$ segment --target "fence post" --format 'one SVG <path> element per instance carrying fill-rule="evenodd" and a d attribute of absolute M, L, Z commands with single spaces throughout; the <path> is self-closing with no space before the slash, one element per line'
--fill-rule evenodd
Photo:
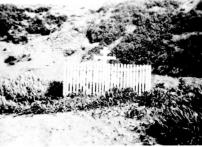
<path fill-rule="evenodd" d="M 63 96 L 66 96 L 68 91 L 67 86 L 67 68 L 66 70 L 67 66 L 66 62 L 67 63 L 66 58 L 65 57 L 64 71 L 63 76 L 64 81 L 63 79 Z"/>

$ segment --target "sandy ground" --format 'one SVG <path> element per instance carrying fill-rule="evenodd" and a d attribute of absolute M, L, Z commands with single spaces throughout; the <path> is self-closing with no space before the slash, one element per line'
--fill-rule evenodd
<path fill-rule="evenodd" d="M 133 120 L 125 121 L 124 117 L 118 116 L 111 116 L 110 119 L 108 117 L 94 118 L 89 114 L 93 113 L 85 112 L 68 112 L 70 113 L 65 113 L 38 115 L 30 116 L 32 115 L 24 116 L 16 116 L 18 117 L 10 116 L 0 116 L 0 146 L 3 147 L 18 146 L 23 147 L 27 146 L 36 147 L 51 147 L 55 146 L 80 145 L 126 145 L 139 144 L 137 138 L 137 134 L 131 131 L 130 132 L 130 127 L 135 126 L 137 122 Z"/>

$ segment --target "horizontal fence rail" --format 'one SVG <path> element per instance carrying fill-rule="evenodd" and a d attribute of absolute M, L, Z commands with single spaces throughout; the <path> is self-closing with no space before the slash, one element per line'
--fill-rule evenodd
<path fill-rule="evenodd" d="M 66 96 L 69 94 L 74 93 L 78 94 L 80 93 L 90 95 L 103 95 L 103 94 L 111 89 L 116 88 L 120 89 L 125 88 L 131 88 L 140 95 L 142 92 L 149 91 L 151 88 L 151 65 L 145 65 L 123 64 L 119 64 L 97 63 L 92 63 L 86 62 L 78 64 L 70 63 L 65 64 L 65 68 L 63 86 L 63 95 Z"/>

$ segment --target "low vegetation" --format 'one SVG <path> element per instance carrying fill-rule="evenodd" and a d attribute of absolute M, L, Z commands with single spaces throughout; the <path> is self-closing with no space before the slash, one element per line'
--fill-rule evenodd
<path fill-rule="evenodd" d="M 4 4 L 0 4 L 0 29 L 1 27 L 0 34 L 0 40 L 3 41 L 11 42 L 16 44 L 23 43 L 27 43 L 29 38 L 28 39 L 28 34 L 33 34 L 48 35 L 53 32 L 54 32 L 60 28 L 63 23 L 67 20 L 67 17 L 62 15 L 60 16 L 56 16 L 50 13 L 50 8 L 48 7 L 40 7 L 35 9 L 27 8 L 18 8 L 17 6 L 13 5 Z"/>
<path fill-rule="evenodd" d="M 153 69 L 153 73 L 164 75 L 168 75 L 180 77 L 181 76 L 190 76 L 201 77 L 201 71 L 198 67 L 202 66 L 201 48 L 201 23 L 202 18 L 201 11 L 199 8 L 186 12 L 180 9 L 180 3 L 176 1 L 163 0 L 163 1 L 156 0 L 147 2 L 143 7 L 139 7 L 131 3 L 120 4 L 115 7 L 111 8 L 112 10 L 106 13 L 111 16 L 102 18 L 101 21 L 91 24 L 86 35 L 90 42 L 98 42 L 102 45 L 106 46 L 112 43 L 121 37 L 123 37 L 121 42 L 111 50 L 111 55 L 116 56 L 120 63 L 148 64 L 152 64 Z M 157 8 L 156 12 L 153 8 Z"/>
<path fill-rule="evenodd" d="M 133 107 L 135 106 L 130 107 L 126 114 L 126 118 L 134 118 L 138 119 L 142 121 L 141 127 L 136 129 L 143 132 L 141 137 L 142 141 L 146 144 L 151 144 L 149 137 L 155 138 L 158 144 L 171 145 L 178 145 L 176 144 L 185 145 L 193 145 L 202 144 L 201 124 L 202 120 L 202 110 L 200 104 L 202 100 L 202 86 L 197 87 L 189 85 L 186 85 L 184 81 L 181 79 L 177 89 L 164 89 L 164 87 L 159 88 L 159 87 L 154 88 L 151 92 L 137 98 L 138 103 L 138 107 Z M 140 107 L 143 107 L 143 109 L 139 110 Z"/>
<path fill-rule="evenodd" d="M 125 113 L 125 117 L 128 119 L 140 120 L 140 125 L 134 127 L 133 130 L 140 133 L 140 140 L 145 144 L 153 144 L 155 139 L 155 143 L 169 145 L 183 144 L 188 145 L 201 144 L 202 142 L 201 126 L 202 120 L 202 110 L 200 105 L 202 98 L 202 86 L 187 85 L 181 78 L 177 88 L 165 88 L 163 84 L 159 84 L 150 92 L 145 92 L 143 95 L 139 96 L 130 88 L 120 90 L 118 89 L 113 89 L 102 96 L 90 96 L 72 94 L 67 97 L 62 97 L 62 83 L 54 81 L 50 83 L 41 81 L 39 78 L 32 76 L 20 76 L 15 80 L 7 79 L 1 82 L 0 95 L 0 114 L 6 114 L 15 113 L 19 115 L 26 114 L 34 114 L 51 113 L 73 111 L 84 111 L 115 107 L 122 107 Z"/>
<path fill-rule="evenodd" d="M 23 54 L 23 55 L 15 57 L 16 56 L 9 56 L 3 61 L 7 64 L 10 65 L 14 65 L 19 62 L 27 61 L 31 61 L 32 60 L 30 56 L 30 54 Z"/>

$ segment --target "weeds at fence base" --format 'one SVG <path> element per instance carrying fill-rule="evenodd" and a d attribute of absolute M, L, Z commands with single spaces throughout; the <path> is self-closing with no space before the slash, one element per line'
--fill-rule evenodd
<path fill-rule="evenodd" d="M 136 101 L 137 94 L 131 89 L 130 88 L 119 90 L 115 88 L 104 94 L 106 95 L 98 96 L 79 94 L 72 93 L 66 97 L 61 97 L 53 96 L 53 94 L 59 94 L 57 93 L 51 93 L 46 94 L 46 96 L 49 94 L 49 97 L 39 98 L 41 99 L 35 99 L 35 101 L 12 101 L 12 106 L 9 102 L 9 101 L 5 99 L 5 105 L 1 105 L 1 109 L 0 113 L 6 113 L 27 114 L 31 113 L 36 114 L 53 113 L 60 112 L 64 112 L 76 110 L 87 110 L 101 108 L 115 106 L 119 106 L 123 104 L 131 102 L 131 103 Z M 51 83 L 49 88 L 48 89 L 48 93 L 50 89 L 56 90 L 61 86 L 60 82 L 54 82 L 52 85 Z"/>

